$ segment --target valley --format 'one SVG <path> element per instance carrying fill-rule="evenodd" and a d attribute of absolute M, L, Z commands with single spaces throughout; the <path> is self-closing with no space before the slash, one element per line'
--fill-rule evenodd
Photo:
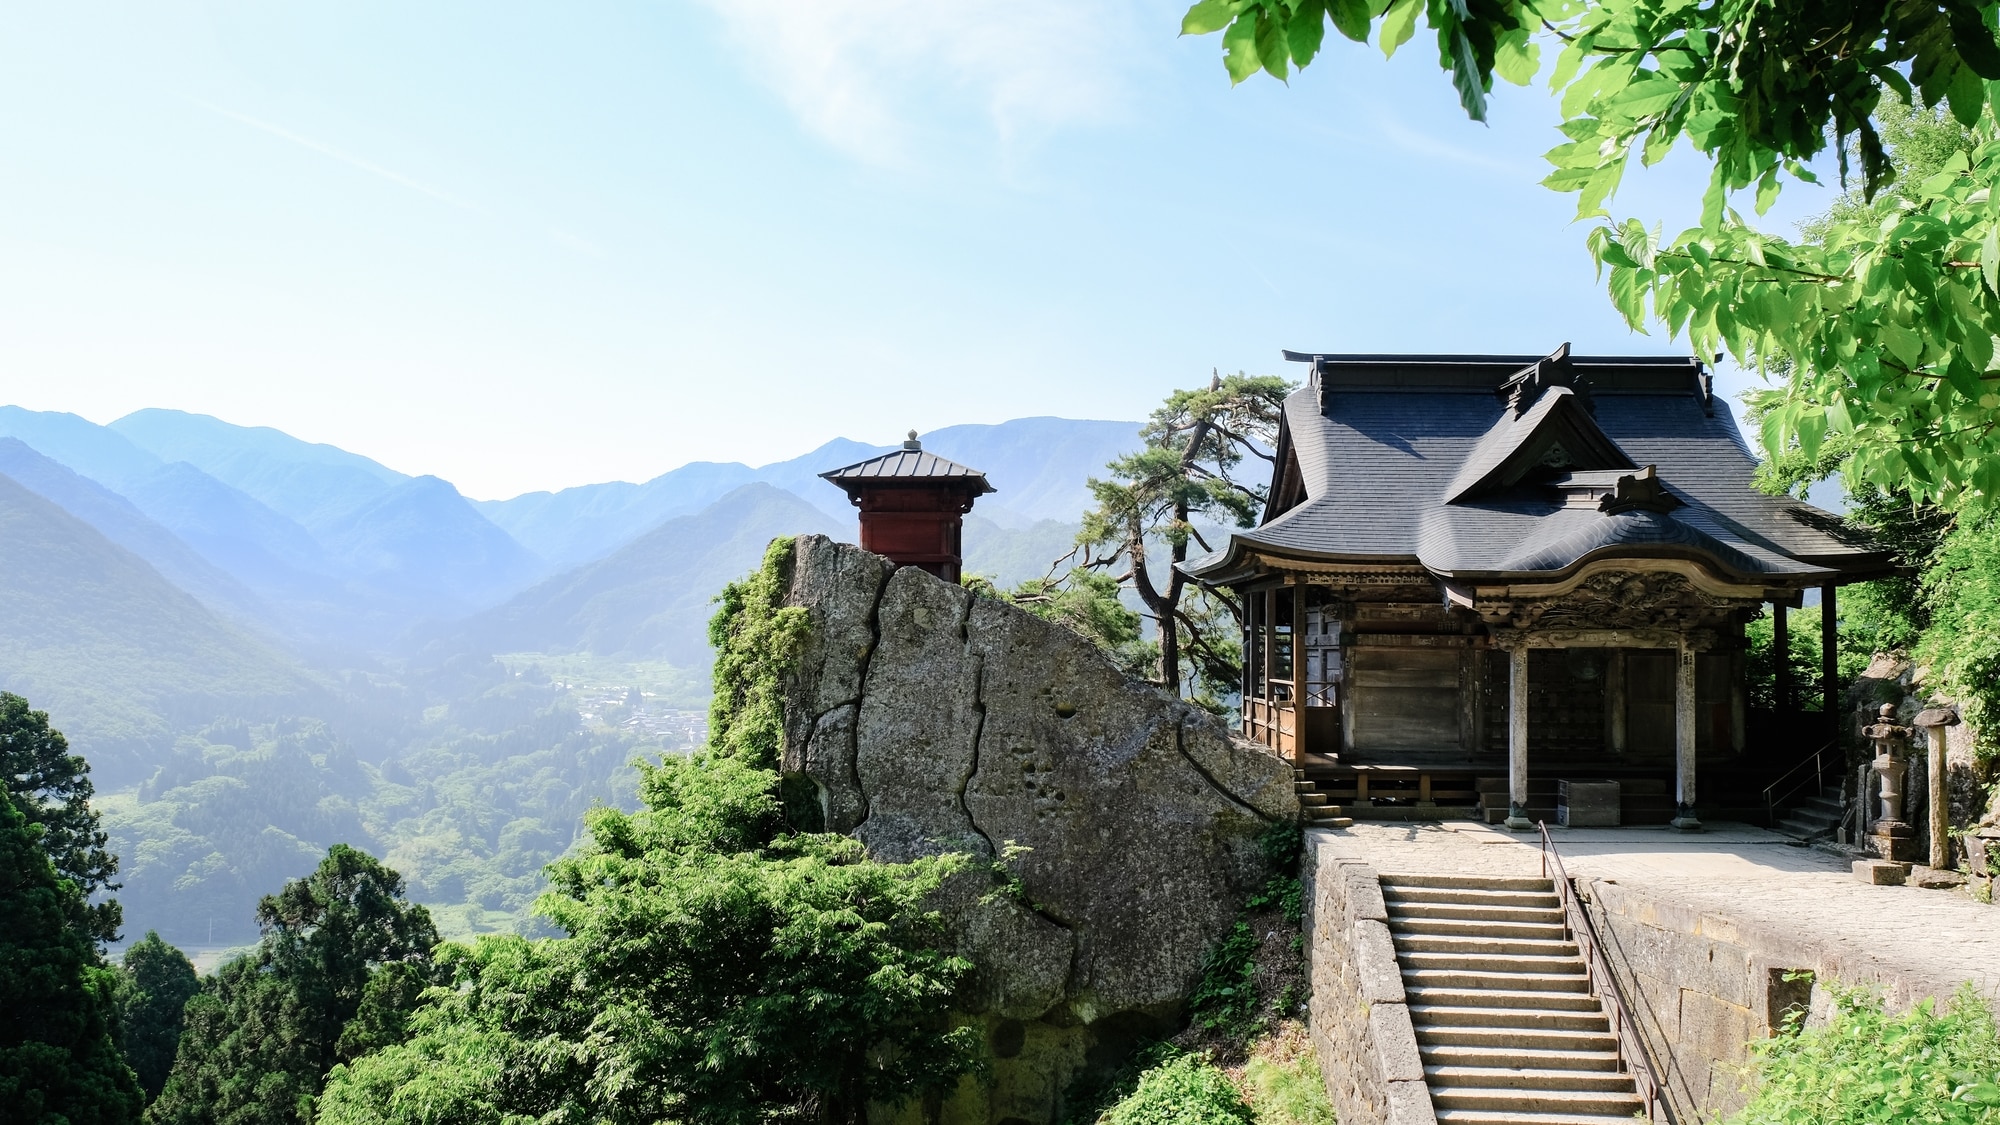
<path fill-rule="evenodd" d="M 441 478 L 405 474 L 348 451 L 179 411 L 143 410 L 102 427 L 74 415 L 0 408 L 0 585 L 11 627 L 0 639 L 0 688 L 28 697 L 89 761 L 120 872 L 128 938 L 150 930 L 208 955 L 255 940 L 255 899 L 309 870 L 332 843 L 350 842 L 401 870 L 447 936 L 524 929 L 546 865 L 569 849 L 589 806 L 632 802 L 631 762 L 691 750 L 705 737 L 710 603 L 723 584 L 754 567 L 772 537 L 812 532 L 853 539 L 854 510 L 816 474 L 890 449 L 838 438 L 803 456 L 761 467 L 700 462 L 636 483 L 614 482 L 490 501 L 470 500 Z M 1002 489 L 966 520 L 967 567 L 1008 586 L 1042 574 L 1072 543 L 1093 473 L 1137 442 L 1137 424 L 1033 418 L 926 434 L 926 447 L 985 469 Z"/>

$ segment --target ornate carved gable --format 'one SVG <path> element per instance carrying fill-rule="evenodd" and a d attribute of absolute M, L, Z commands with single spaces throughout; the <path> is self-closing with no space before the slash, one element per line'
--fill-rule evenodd
<path fill-rule="evenodd" d="M 1478 595 L 1472 608 L 1492 627 L 1514 629 L 1686 629 L 1714 625 L 1733 611 L 1762 604 L 1754 597 L 1734 598 L 1722 597 L 1703 591 L 1684 575 L 1673 571 L 1606 570 L 1590 575 L 1572 589 L 1545 597 Z"/>

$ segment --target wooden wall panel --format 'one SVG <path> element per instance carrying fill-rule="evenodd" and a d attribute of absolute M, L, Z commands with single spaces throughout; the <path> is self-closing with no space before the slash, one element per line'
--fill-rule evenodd
<path fill-rule="evenodd" d="M 1352 677 L 1347 703 L 1351 716 L 1351 747 L 1362 754 L 1399 750 L 1434 750 L 1460 747 L 1461 720 L 1459 696 L 1461 654 L 1453 649 L 1380 647 L 1351 649 Z"/>

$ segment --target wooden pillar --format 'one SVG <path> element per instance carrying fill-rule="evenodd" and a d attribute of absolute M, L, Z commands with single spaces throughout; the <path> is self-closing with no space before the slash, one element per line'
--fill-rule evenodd
<path fill-rule="evenodd" d="M 1627 706 L 1627 663 L 1625 649 L 1612 649 L 1606 662 L 1605 685 L 1605 702 L 1607 726 L 1607 740 L 1610 752 L 1615 755 L 1625 754 L 1628 745 Z"/>
<path fill-rule="evenodd" d="M 1794 709 L 1792 677 L 1789 662 L 1789 636 L 1788 609 L 1784 604 L 1773 603 L 1774 708 L 1780 717 L 1788 717 Z"/>
<path fill-rule="evenodd" d="M 1840 692 L 1837 675 L 1838 625 L 1836 585 L 1829 583 L 1822 587 L 1821 622 L 1821 661 L 1822 709 L 1825 722 L 1825 739 L 1836 742 L 1840 736 L 1839 702 Z"/>
<path fill-rule="evenodd" d="M 1289 748 L 1291 760 L 1302 761 L 1306 740 L 1306 720 L 1307 710 L 1305 602 L 1305 588 L 1303 584 L 1293 584 L 1287 592 L 1291 600 L 1291 695 L 1292 735 Z"/>
<path fill-rule="evenodd" d="M 1747 746 L 1747 697 L 1746 693 L 1747 655 L 1740 646 L 1728 654 L 1730 693 L 1730 745 L 1733 753 L 1741 754 Z"/>
<path fill-rule="evenodd" d="M 1528 816 L 1528 764 L 1529 650 L 1525 643 L 1518 640 L 1509 651 L 1509 814 L 1506 823 L 1510 829 L 1526 831 L 1534 827 Z"/>
<path fill-rule="evenodd" d="M 1676 815 L 1671 823 L 1676 827 L 1688 830 L 1700 829 L 1700 824 L 1693 812 L 1696 796 L 1696 667 L 1697 653 L 1684 636 L 1678 646 L 1675 686 L 1676 783 Z"/>

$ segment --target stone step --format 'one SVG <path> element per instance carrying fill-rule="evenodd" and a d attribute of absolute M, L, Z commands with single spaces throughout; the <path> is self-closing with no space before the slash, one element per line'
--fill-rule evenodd
<path fill-rule="evenodd" d="M 1614 1051 L 1616 1046 L 1615 1039 L 1608 1031 L 1585 1031 L 1418 1025 L 1415 1030 L 1419 1045 L 1483 1047 L 1513 1049 L 1535 1049 L 1561 1051 Z"/>
<path fill-rule="evenodd" d="M 1506 1110 L 1511 1115 L 1526 1113 L 1546 1113 L 1621 1116 L 1629 1120 L 1641 1107 L 1640 1098 L 1629 1088 L 1623 1092 L 1580 1090 L 1542 1089 L 1431 1087 L 1432 1100 L 1435 1110 Z"/>
<path fill-rule="evenodd" d="M 1547 878 L 1477 875 L 1426 874 L 1382 874 L 1379 878 L 1383 887 L 1397 887 L 1495 890 L 1512 891 L 1536 891 L 1546 894 L 1553 892 L 1553 883 Z"/>
<path fill-rule="evenodd" d="M 1447 936 L 1397 933 L 1392 929 L 1392 939 L 1398 952 L 1425 953 L 1457 953 L 1473 956 L 1505 955 L 1509 954 L 1575 958 L 1579 950 L 1573 942 L 1558 940 L 1538 940 L 1490 937 Z"/>
<path fill-rule="evenodd" d="M 1451 968 L 1403 968 L 1402 975 L 1406 990 L 1471 990 L 1504 994 L 1517 991 L 1531 991 L 1536 993 L 1589 994 L 1589 980 L 1578 964 L 1572 973 L 1560 975 L 1538 973 L 1498 972 Z"/>
<path fill-rule="evenodd" d="M 1302 792 L 1298 794 L 1297 798 L 1302 806 L 1324 806 L 1330 804 L 1330 799 L 1326 794 L 1315 792 Z"/>
<path fill-rule="evenodd" d="M 1408 1002 L 1413 1005 L 1465 1008 L 1535 1008 L 1552 1011 L 1601 1013 L 1601 1001 L 1595 993 L 1547 990 L 1469 987 L 1412 987 L 1406 977 L 1405 986 Z"/>
<path fill-rule="evenodd" d="M 1778 831 L 1788 835 L 1805 838 L 1826 835 L 1834 831 L 1836 824 L 1813 821 L 1805 821 L 1792 817 L 1787 817 L 1780 820 L 1777 826 Z"/>
<path fill-rule="evenodd" d="M 1460 950 L 1398 950 L 1398 962 L 1406 969 L 1512 974 L 1538 978 L 1583 977 L 1584 967 L 1573 950 L 1565 953 L 1512 955 L 1499 951 L 1487 951 L 1482 948 L 1468 952 Z"/>
<path fill-rule="evenodd" d="M 1608 1019 L 1601 1010 L 1554 1010 L 1537 1007 L 1438 1006 L 1412 1004 L 1409 1008 L 1411 1020 L 1419 1029 L 1452 1027 L 1593 1032 L 1609 1032 Z"/>
<path fill-rule="evenodd" d="M 1419 1046 L 1420 1055 L 1426 1066 L 1496 1069 L 1554 1070 L 1622 1073 L 1619 1055 L 1613 1050 L 1574 1050 L 1475 1045 L 1438 1044 Z"/>
<path fill-rule="evenodd" d="M 1382 890 L 1387 904 L 1445 904 L 1510 908 L 1559 908 L 1559 898 L 1552 892 L 1512 891 L 1461 888 L 1384 886 Z"/>
<path fill-rule="evenodd" d="M 1508 1089 L 1563 1090 L 1633 1093 L 1634 1081 L 1627 1071 L 1612 1069 L 1602 1070 L 1450 1065 L 1425 1066 L 1426 1081 L 1435 1089 L 1444 1086 L 1487 1090 Z"/>
<path fill-rule="evenodd" d="M 1565 939 L 1565 927 L 1558 921 L 1521 922 L 1447 918 L 1403 917 L 1391 910 L 1388 925 L 1393 936 L 1452 936 L 1487 939 L 1534 940 L 1559 942 Z"/>
<path fill-rule="evenodd" d="M 1436 919 L 1487 922 L 1525 922 L 1562 925 L 1563 913 L 1558 908 L 1539 906 L 1510 906 L 1441 902 L 1413 902 L 1391 901 L 1388 905 L 1391 919 Z"/>
<path fill-rule="evenodd" d="M 1519 1112 L 1511 1110 L 1490 1110 L 1454 1109 L 1437 1111 L 1434 1118 L 1442 1125 L 1633 1125 L 1634 1114 L 1592 1114 Z"/>

